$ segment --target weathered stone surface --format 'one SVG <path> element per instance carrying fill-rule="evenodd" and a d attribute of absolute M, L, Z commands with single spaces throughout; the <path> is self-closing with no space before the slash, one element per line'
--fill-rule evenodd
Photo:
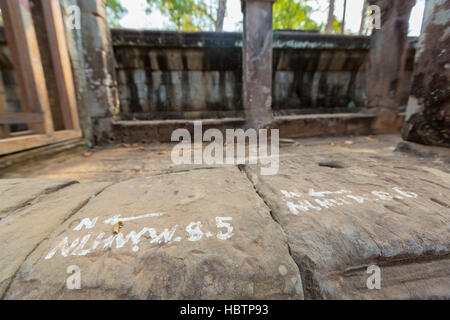
<path fill-rule="evenodd" d="M 449 167 L 444 157 L 440 155 L 429 157 L 427 150 L 437 150 L 437 147 L 422 146 L 417 158 L 407 153 L 393 152 L 402 138 L 396 135 L 375 136 L 312 138 L 281 142 L 281 176 L 276 181 L 269 177 L 257 177 L 256 186 L 290 237 L 293 256 L 302 269 L 307 298 L 437 298 L 448 297 L 448 209 Z M 128 223 L 143 222 L 144 226 L 153 227 L 158 234 L 179 224 L 173 239 L 180 235 L 184 239 L 179 243 L 163 243 L 146 256 L 153 256 L 171 251 L 159 261 L 167 261 L 166 267 L 180 262 L 176 257 L 186 258 L 192 271 L 200 264 L 192 264 L 189 255 L 179 256 L 172 247 L 187 242 L 185 228 L 190 221 L 201 221 L 203 232 L 214 230 L 213 235 L 217 235 L 215 216 L 228 216 L 217 211 L 217 206 L 232 212 L 251 212 L 249 202 L 260 205 L 260 200 L 253 200 L 254 192 L 243 192 L 244 186 L 229 194 L 236 186 L 225 181 L 232 181 L 241 186 L 240 175 L 220 180 L 212 172 L 224 170 L 202 166 L 171 166 L 170 153 L 172 146 L 168 144 L 150 144 L 152 145 L 107 147 L 96 149 L 91 157 L 71 155 L 39 163 L 31 163 L 25 168 L 8 172 L 7 177 L 73 177 L 80 181 L 124 181 L 136 176 L 159 175 L 147 181 L 158 181 L 148 192 L 159 189 L 152 197 L 145 196 L 128 182 L 121 185 L 120 189 L 102 200 L 104 204 L 90 202 L 88 211 L 74 216 L 73 224 L 85 217 L 99 217 L 96 228 L 67 233 L 70 244 L 77 238 L 92 233 L 84 249 L 91 249 L 94 239 L 103 229 L 107 233 L 95 251 L 85 256 L 74 256 L 56 262 L 59 251 L 48 261 L 59 278 L 53 282 L 60 292 L 46 287 L 45 292 L 35 291 L 31 297 L 47 298 L 47 292 L 53 291 L 53 296 L 66 298 L 115 297 L 115 293 L 103 295 L 102 289 L 91 289 L 89 293 L 65 294 L 64 281 L 68 278 L 67 267 L 79 264 L 80 259 L 99 260 L 93 267 L 101 273 L 106 269 L 99 265 L 101 260 L 107 268 L 108 275 L 123 268 L 120 261 L 141 268 L 144 263 L 138 256 L 145 246 L 155 246 L 144 235 L 141 239 L 137 256 L 132 250 L 131 238 L 123 248 L 117 249 L 115 241 L 111 250 L 102 252 L 103 240 L 110 236 L 113 226 L 98 230 L 105 219 L 95 212 L 105 211 L 104 217 L 116 215 L 131 216 L 161 210 L 152 203 L 166 202 L 165 208 L 182 211 L 187 218 L 178 219 L 169 209 L 165 211 L 170 217 L 154 217 L 147 220 L 126 221 L 121 230 L 125 238 L 132 230 L 139 232 L 143 226 L 134 227 Z M 280 184 L 307 194 L 311 188 L 320 193 L 322 187 L 335 191 L 351 186 L 352 195 L 362 196 L 366 192 L 372 200 L 378 196 L 372 194 L 373 189 L 403 196 L 391 188 L 397 184 L 404 191 L 417 193 L 419 197 L 392 200 L 365 201 L 361 204 L 344 193 L 344 200 L 354 203 L 317 210 L 311 209 L 292 218 L 285 207 L 288 200 L 275 196 Z M 152 280 L 153 288 L 158 287 L 157 278 L 147 274 L 131 277 L 126 269 L 125 276 L 107 283 L 110 292 L 117 287 L 126 290 L 130 278 L 136 283 L 141 276 Z M 366 289 L 367 266 L 376 263 L 381 269 L 381 291 Z M 242 261 L 218 250 L 213 239 L 204 237 L 201 241 L 191 242 L 193 246 L 203 245 L 211 249 L 189 248 L 193 255 L 215 250 L 229 261 Z M 28 261 L 24 280 L 18 276 L 15 281 L 31 290 L 41 284 L 30 285 L 38 276 L 31 272 L 32 261 L 38 261 L 39 274 L 44 267 L 43 258 Z M 38 247 L 43 257 L 65 237 L 63 230 L 76 228 L 63 226 L 51 236 L 51 243 L 46 240 Z M 260 257 L 260 263 L 268 255 L 272 255 L 272 247 L 262 246 L 260 251 L 251 249 L 251 254 Z M 237 242 L 243 248 L 251 247 L 251 240 L 240 241 L 234 237 L 222 242 L 232 248 Z M 303 199 L 316 206 L 315 199 L 323 198 L 306 196 L 291 199 L 294 204 Z M 204 176 L 181 183 L 181 176 L 190 177 L 193 172 Z M 136 193 L 135 198 L 126 197 L 119 206 L 116 199 L 130 192 Z M 245 224 L 242 220 L 237 225 L 234 215 L 231 222 L 236 236 L 238 227 Z M 446 244 L 447 248 L 440 253 L 427 249 Z M 200 189 L 211 204 L 205 206 L 205 200 L 195 196 Z M 173 199 L 168 196 L 183 188 L 193 192 L 175 195 Z M 195 198 L 185 210 L 183 198 L 188 200 L 191 194 Z M 262 231 L 264 239 L 274 238 L 270 232 Z M 33 206 L 49 195 L 44 195 L 32 201 Z M 264 277 L 255 277 L 253 281 L 268 283 Z M 254 218 L 249 223 L 244 231 L 254 227 Z M 133 207 L 140 201 L 146 203 L 139 209 Z M 98 283 L 102 287 L 107 282 L 104 276 Z M 339 194 L 322 197 L 337 200 Z M 81 267 L 82 282 L 87 271 Z M 95 282 L 89 268 L 89 282 Z M 16 291 L 16 298 L 28 296 Z M 242 274 L 231 268 L 230 274 Z M 292 244 L 299 237 L 300 246 Z M 209 299 L 208 293 L 197 295 Z M 148 257 L 151 268 L 156 264 Z M 254 188 L 248 182 L 245 190 Z M 160 289 L 154 289 L 154 294 L 159 295 Z M 119 298 L 132 298 L 136 296 L 127 295 Z M 260 173 L 249 167 L 250 173 Z M 264 224 L 272 224 L 271 220 L 264 220 Z M 206 218 L 208 213 L 213 212 L 212 218 Z M 329 270 L 321 267 L 330 264 Z M 158 275 L 168 275 L 158 270 Z M 168 289 L 160 295 L 167 295 Z"/>
<path fill-rule="evenodd" d="M 67 34 L 71 57 L 74 63 L 74 76 L 78 91 L 77 101 L 79 105 L 81 126 L 87 134 L 87 138 L 92 143 L 108 142 L 111 129 L 111 118 L 118 113 L 119 103 L 116 75 L 114 67 L 114 56 L 112 46 L 110 30 L 107 21 L 106 0 L 66 0 L 62 1 L 66 7 L 74 5 L 80 7 L 81 19 L 81 28 L 73 28 Z M 66 15 L 64 19 L 72 19 Z"/>
<path fill-rule="evenodd" d="M 108 188 L 80 210 L 37 247 L 22 265 L 6 294 L 6 299 L 170 299 L 260 299 L 279 298 L 298 299 L 304 297 L 298 269 L 289 253 L 285 237 L 279 225 L 273 221 L 267 208 L 243 173 L 234 167 L 216 169 L 203 169 L 136 179 L 116 184 Z M 79 266 L 81 271 L 81 290 L 66 289 L 67 268 L 72 265 Z M 119 234 L 113 235 L 113 225 L 120 220 L 124 223 Z M 66 238 L 71 248 L 57 248 Z M 111 219 L 118 215 L 117 220 Z"/>
<path fill-rule="evenodd" d="M 409 159 L 396 156 L 369 155 L 360 152 L 371 152 L 363 149 L 345 154 L 341 153 L 305 154 L 296 147 L 286 148 L 280 163 L 280 174 L 275 176 L 260 176 L 256 165 L 245 168 L 260 194 L 272 209 L 272 213 L 287 235 L 291 251 L 301 273 L 306 298 L 347 299 L 371 299 L 450 298 L 450 214 L 448 198 L 450 186 L 450 175 L 438 169 L 416 165 Z M 381 290 L 369 290 L 365 284 L 369 277 L 367 267 L 375 264 L 381 268 Z"/>
<path fill-rule="evenodd" d="M 11 211 L 24 205 L 28 202 L 34 199 L 40 195 L 54 191 L 77 182 L 70 179 L 9 179 L 5 180 L 0 180 L 0 219 L 7 215 Z"/>
<path fill-rule="evenodd" d="M 20 266 L 26 258 L 40 242 L 50 235 L 52 231 L 66 220 L 93 197 L 105 188 L 109 184 L 105 183 L 90 183 L 86 184 L 75 184 L 54 192 L 43 197 L 31 204 L 23 207 L 15 211 L 15 212 L 0 220 L 0 297 L 2 297 L 6 289 Z M 30 184 L 30 180 L 22 180 L 18 179 L 14 181 L 16 188 L 18 192 L 21 184 L 25 190 Z M 34 179 L 35 184 L 49 185 L 49 180 Z M 2 184 L 6 185 L 7 181 L 0 180 Z"/>
<path fill-rule="evenodd" d="M 267 127 L 272 121 L 272 73 L 273 53 L 272 44 L 273 40 L 272 19 L 272 8 L 274 0 L 244 0 L 242 3 L 242 9 L 244 16 L 243 47 L 243 105 L 245 110 L 248 127 L 257 129 Z"/>
<path fill-rule="evenodd" d="M 437 145 L 450 147 L 450 28 L 450 2 L 445 0 L 430 0 L 426 2 L 426 7 L 422 33 L 419 39 L 414 68 L 412 88 L 407 110 L 406 121 L 402 131 L 402 136 L 406 140 L 429 145 Z"/>
<path fill-rule="evenodd" d="M 450 148 L 441 147 L 435 146 L 424 145 L 406 141 L 402 141 L 396 146 L 396 151 L 406 153 L 415 156 L 426 158 L 434 158 L 445 163 L 450 164 Z"/>

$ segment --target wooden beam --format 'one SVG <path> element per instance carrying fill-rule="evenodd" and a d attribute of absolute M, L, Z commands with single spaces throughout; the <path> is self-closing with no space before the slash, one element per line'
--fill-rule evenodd
<path fill-rule="evenodd" d="M 72 139 L 81 138 L 82 134 L 80 130 L 65 130 L 63 131 L 58 131 L 48 134 L 38 134 L 26 136 L 4 139 L 0 140 L 0 156 L 44 146 Z"/>
<path fill-rule="evenodd" d="M 5 100 L 4 87 L 3 80 L 1 74 L 0 75 L 0 114 L 6 112 L 6 104 Z M 10 134 L 10 129 L 8 125 L 0 125 L 0 139 L 3 138 L 7 138 Z"/>
<path fill-rule="evenodd" d="M 17 137 L 22 136 L 36 134 L 33 131 L 29 130 L 26 130 L 24 131 L 11 132 L 10 134 L 10 137 Z"/>
<path fill-rule="evenodd" d="M 38 123 L 42 123 L 43 121 L 43 116 L 40 114 L 26 113 L 20 112 L 18 113 L 0 113 L 0 125 L 13 124 L 19 124 Z"/>
<path fill-rule="evenodd" d="M 4 24 L 4 29 L 8 47 L 11 53 L 11 57 L 13 65 L 17 64 L 16 60 L 18 56 L 17 47 L 15 43 L 15 39 L 13 31 L 13 27 L 10 20 L 9 16 L 3 12 L 2 16 Z M 26 99 L 25 86 L 22 72 L 17 71 L 19 68 L 15 67 L 14 74 L 16 78 L 18 84 L 18 88 L 19 94 L 22 110 L 30 111 L 27 104 Z M 9 126 L 0 126 L 4 127 L 3 132 L 6 132 L 7 137 L 10 132 Z M 38 126 L 28 125 L 31 130 L 36 129 L 39 131 L 40 128 Z M 2 109 L 0 106 L 0 113 L 6 113 L 6 104 Z M 0 1 L 0 7 L 4 7 L 2 1 Z"/>
<path fill-rule="evenodd" d="M 0 0 L 0 5 L 5 24 L 5 29 L 7 41 L 12 53 L 12 58 L 15 70 L 19 76 L 23 94 L 22 105 L 25 110 L 34 113 L 42 113 L 44 121 L 42 124 L 34 125 L 32 129 L 39 133 L 49 133 L 54 131 L 52 118 L 40 53 L 35 31 L 32 19 L 30 5 L 28 0 L 13 1 L 7 0 Z"/>
<path fill-rule="evenodd" d="M 8 125 L 0 125 L 0 139 L 9 137 L 10 135 L 10 130 Z"/>
<path fill-rule="evenodd" d="M 65 32 L 65 27 L 61 11 L 60 5 L 58 0 L 41 0 L 46 26 L 48 39 L 52 57 L 53 66 L 55 74 L 64 123 L 66 129 L 80 129 L 77 107 L 76 96 L 71 66 Z"/>

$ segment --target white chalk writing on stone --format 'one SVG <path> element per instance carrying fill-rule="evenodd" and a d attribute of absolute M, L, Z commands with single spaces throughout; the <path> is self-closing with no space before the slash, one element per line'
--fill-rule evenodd
<path fill-rule="evenodd" d="M 70 242 L 69 237 L 65 236 L 45 257 L 45 261 L 54 257 L 59 250 L 62 257 L 77 256 L 85 256 L 96 250 L 121 249 L 130 243 L 132 252 L 138 252 L 143 243 L 160 245 L 179 242 L 183 240 L 183 236 L 176 236 L 175 233 L 182 230 L 179 225 L 175 225 L 170 228 L 166 228 L 159 233 L 155 228 L 147 227 L 143 227 L 139 232 L 132 230 L 127 233 L 119 232 L 116 234 L 112 234 L 107 237 L 105 232 L 101 232 L 94 238 L 93 234 L 89 233 L 79 237 Z M 219 240 L 229 240 L 233 235 L 233 226 L 231 225 L 232 217 L 215 217 L 217 231 L 215 237 L 211 231 L 202 231 L 203 225 L 201 221 L 190 222 L 185 228 L 187 235 L 187 240 L 191 242 L 197 242 L 203 239 L 215 238 Z M 113 225 L 119 222 L 133 221 L 150 217 L 160 217 L 164 215 L 163 213 L 150 213 L 132 217 L 121 217 L 121 215 L 116 215 L 103 221 L 104 223 Z M 95 228 L 99 217 L 92 218 L 84 218 L 72 231 L 80 231 L 84 229 L 91 231 Z M 89 246 L 91 238 L 93 239 Z"/>
<path fill-rule="evenodd" d="M 357 195 L 352 194 L 352 191 L 345 190 L 331 191 L 320 191 L 318 192 L 313 189 L 309 189 L 308 195 L 312 199 L 294 199 L 303 197 L 303 194 L 297 191 L 293 192 L 286 190 L 280 190 L 281 194 L 287 199 L 286 204 L 289 210 L 292 214 L 297 215 L 301 212 L 307 212 L 311 210 L 318 211 L 335 207 L 349 205 L 362 204 L 369 201 L 392 201 L 396 199 L 401 200 L 405 198 L 417 198 L 418 194 L 411 192 L 407 192 L 399 187 L 393 187 L 391 193 L 385 191 L 375 190 L 369 194 Z M 337 197 L 333 197 L 333 195 L 341 195 Z"/>

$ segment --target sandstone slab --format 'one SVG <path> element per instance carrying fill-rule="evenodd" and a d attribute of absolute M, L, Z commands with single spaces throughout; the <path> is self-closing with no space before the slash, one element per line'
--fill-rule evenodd
<path fill-rule="evenodd" d="M 4 180 L 0 180 L 0 218 L 4 217 L 7 213 L 12 211 L 41 195 L 47 193 L 57 190 L 71 184 L 76 183 L 76 181 L 69 179 L 6 179 Z"/>
<path fill-rule="evenodd" d="M 297 150 L 292 154 L 285 154 L 281 157 L 279 174 L 275 176 L 261 176 L 258 166 L 247 166 L 246 170 L 257 190 L 271 208 L 273 216 L 280 224 L 287 235 L 291 251 L 301 273 L 306 298 L 325 299 L 419 299 L 450 298 L 450 212 L 449 205 L 450 175 L 438 169 L 416 165 L 409 158 L 353 153 L 337 153 L 309 155 Z M 374 265 L 378 267 L 381 275 L 381 289 L 373 289 L 374 278 L 368 279 L 377 272 L 372 269 Z"/>
<path fill-rule="evenodd" d="M 243 172 L 234 167 L 228 167 L 158 175 L 136 179 L 112 185 L 85 206 L 59 227 L 35 249 L 22 265 L 5 295 L 6 299 L 303 299 L 303 290 L 298 268 L 289 253 L 286 238 L 280 226 L 274 222 L 267 207 L 258 196 Z M 66 282 L 70 275 L 66 272 L 71 265 L 80 270 L 80 290 L 70 290 Z"/>
<path fill-rule="evenodd" d="M 108 184 L 104 183 L 90 183 L 85 185 L 74 184 L 48 195 L 29 205 L 17 210 L 0 221 L 0 297 L 2 297 L 6 289 L 20 266 L 26 258 L 40 242 L 50 235 L 52 231 L 60 225 L 98 193 L 102 191 Z M 26 190 L 28 185 L 26 180 L 24 186 Z M 43 185 L 48 184 L 48 181 L 43 181 Z"/>

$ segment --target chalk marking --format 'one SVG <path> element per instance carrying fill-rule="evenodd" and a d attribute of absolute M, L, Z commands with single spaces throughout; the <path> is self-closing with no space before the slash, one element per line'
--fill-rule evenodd
<path fill-rule="evenodd" d="M 353 192 L 346 190 L 341 190 L 333 192 L 327 191 L 319 192 L 315 192 L 314 189 L 310 189 L 308 195 L 314 197 L 323 197 L 327 195 L 334 194 L 350 194 Z"/>
<path fill-rule="evenodd" d="M 91 229 L 95 227 L 96 223 L 97 223 L 98 217 L 97 217 L 92 220 L 89 219 L 91 218 L 85 218 L 72 230 L 76 231 L 80 231 L 83 227 L 83 226 L 87 229 Z"/>
<path fill-rule="evenodd" d="M 368 201 L 392 201 L 396 199 L 413 198 L 417 198 L 419 194 L 404 191 L 399 187 L 393 187 L 392 189 L 398 194 L 391 194 L 387 192 L 375 190 L 370 193 L 376 197 L 370 199 L 366 193 L 363 196 L 353 195 L 351 191 L 345 190 L 341 190 L 333 192 L 329 191 L 316 192 L 314 189 L 310 189 L 308 193 L 309 197 L 317 197 L 322 199 L 312 199 L 311 202 L 307 200 L 299 200 L 295 203 L 291 201 L 287 201 L 286 204 L 290 212 L 295 215 L 299 215 L 300 211 L 307 212 L 311 210 L 321 211 L 323 209 L 329 209 L 337 206 L 352 205 L 356 204 L 348 199 L 354 200 L 358 204 L 362 204 Z M 280 190 L 283 195 L 289 199 L 299 197 L 301 193 L 284 190 Z M 343 196 L 332 199 L 334 198 L 324 198 L 325 196 L 332 194 L 339 194 Z M 315 203 L 320 206 L 316 206 L 310 202 Z"/>
<path fill-rule="evenodd" d="M 281 192 L 285 197 L 290 198 L 297 198 L 295 197 L 299 198 L 303 196 L 302 195 L 301 193 L 294 192 L 290 192 L 285 190 L 281 190 Z"/>
<path fill-rule="evenodd" d="M 232 217 L 216 217 L 216 220 L 217 228 L 226 228 L 227 232 L 225 233 L 219 232 L 216 237 L 222 240 L 226 240 L 232 237 L 233 235 L 233 227 L 228 223 L 223 221 L 232 221 Z"/>
<path fill-rule="evenodd" d="M 153 228 L 144 227 L 140 232 L 131 231 L 127 234 L 120 233 L 112 235 L 105 238 L 106 233 L 102 232 L 93 239 L 90 247 L 87 247 L 88 242 L 94 236 L 90 233 L 77 238 L 72 242 L 70 242 L 68 236 L 63 239 L 45 256 L 45 260 L 52 259 L 59 250 L 62 257 L 75 256 L 85 256 L 93 252 L 97 249 L 102 250 L 106 250 L 112 248 L 120 249 L 125 247 L 130 241 L 132 245 L 131 252 L 138 252 L 140 248 L 143 238 L 149 239 L 148 243 L 153 244 L 165 244 L 179 242 L 184 238 L 180 236 L 174 236 L 179 226 L 175 225 L 171 229 L 165 228 L 160 234 Z M 204 233 L 201 229 L 203 225 L 201 221 L 196 221 L 189 224 L 185 229 L 188 235 L 187 241 L 196 242 L 204 238 L 214 238 L 213 233 L 209 232 Z M 217 232 L 216 237 L 221 240 L 227 240 L 233 237 L 233 226 L 229 223 L 234 219 L 231 217 L 216 217 L 216 224 L 218 229 L 224 229 Z M 127 221 L 139 219 L 147 217 L 161 216 L 161 213 L 153 213 L 135 217 L 131 217 L 120 219 L 120 214 L 104 221 L 106 224 L 112 224 L 117 221 Z M 89 229 L 93 228 L 99 217 L 92 220 L 86 218 L 73 230 L 78 231 L 85 227 Z"/>
<path fill-rule="evenodd" d="M 132 251 L 135 252 L 139 251 L 139 245 L 141 237 L 146 233 L 148 233 L 148 237 L 152 239 L 149 243 L 157 243 L 161 244 L 162 242 L 166 243 L 170 242 L 178 226 L 179 225 L 175 225 L 170 231 L 167 228 L 158 235 L 154 228 L 149 228 L 145 227 L 138 233 L 132 231 L 125 236 L 121 232 L 116 235 L 112 235 L 104 240 L 103 251 L 111 247 L 114 241 L 116 241 L 116 248 L 119 249 L 123 247 L 131 240 L 134 246 L 133 245 Z"/>
<path fill-rule="evenodd" d="M 308 209 L 313 209 L 317 211 L 321 211 L 323 209 L 320 207 L 318 207 L 311 204 L 308 200 L 303 200 L 305 201 L 298 201 L 298 203 L 296 204 L 289 201 L 288 200 L 287 205 L 292 213 L 295 215 L 298 215 L 300 210 L 304 212 L 306 212 L 310 210 Z"/>
<path fill-rule="evenodd" d="M 114 226 L 116 224 L 120 221 L 123 222 L 137 220 L 146 218 L 151 217 L 159 217 L 164 215 L 164 213 L 148 213 L 150 214 L 139 215 L 141 216 L 129 217 L 121 218 L 120 219 L 121 215 L 115 215 L 114 217 L 104 220 L 105 225 L 106 224 L 110 224 Z"/>
<path fill-rule="evenodd" d="M 60 248 L 61 252 L 61 255 L 66 258 L 69 254 L 70 250 L 74 248 L 79 244 L 80 240 L 80 238 L 75 239 L 70 246 L 68 237 L 65 237 L 56 247 L 49 252 L 45 258 L 45 260 L 47 260 L 53 257 Z"/>

